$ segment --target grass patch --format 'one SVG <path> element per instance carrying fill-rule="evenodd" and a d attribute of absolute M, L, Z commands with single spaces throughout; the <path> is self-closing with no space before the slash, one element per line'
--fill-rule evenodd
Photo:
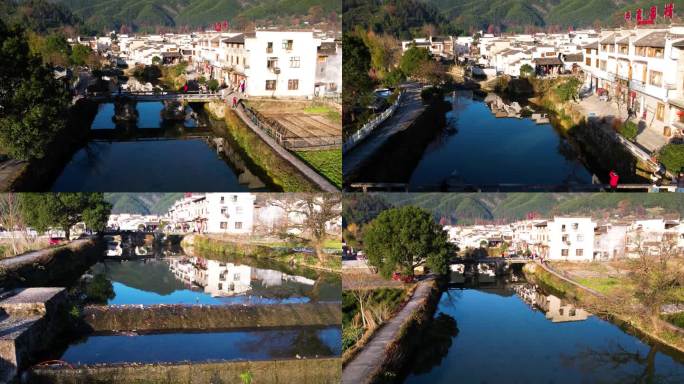
<path fill-rule="evenodd" d="M 324 116 L 331 121 L 341 123 L 341 115 L 339 111 L 333 107 L 323 104 L 314 104 L 303 109 L 303 112 L 310 114 L 316 114 Z"/>
<path fill-rule="evenodd" d="M 237 143 L 254 162 L 257 166 L 263 170 L 276 186 L 281 187 L 284 192 L 310 192 L 318 190 L 317 186 L 312 183 L 303 175 L 285 160 L 276 153 L 243 123 L 233 110 L 229 110 L 226 114 L 225 120 L 227 124 L 227 131 Z"/>
<path fill-rule="evenodd" d="M 357 301 L 351 293 L 347 292 L 342 292 L 342 307 L 343 317 L 342 321 L 343 333 L 343 351 L 354 346 L 367 330 L 361 326 L 360 315 L 360 309 Z M 373 313 L 383 312 L 386 318 L 375 319 L 379 323 L 386 320 L 389 316 L 397 311 L 405 300 L 407 296 L 407 290 L 399 288 L 380 288 L 374 290 L 368 301 L 367 316 L 373 316 Z M 383 311 L 377 311 L 380 307 Z"/>
<path fill-rule="evenodd" d="M 308 164 L 317 172 L 323 176 L 340 189 L 342 188 L 342 149 L 330 149 L 332 150 L 308 151 L 297 151 L 295 154 Z"/>
<path fill-rule="evenodd" d="M 584 286 L 604 294 L 609 294 L 615 289 L 620 287 L 621 283 L 619 279 L 612 277 L 593 277 L 591 278 L 575 278 L 574 280 Z"/>
<path fill-rule="evenodd" d="M 670 315 L 666 315 L 665 314 L 664 319 L 670 323 L 675 325 L 681 328 L 684 328 L 684 312 L 680 312 L 680 313 Z"/>

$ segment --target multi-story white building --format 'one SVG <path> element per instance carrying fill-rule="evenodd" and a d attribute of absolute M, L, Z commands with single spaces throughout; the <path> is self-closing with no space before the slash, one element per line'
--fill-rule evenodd
<path fill-rule="evenodd" d="M 607 93 L 611 98 L 619 98 L 636 114 L 637 118 L 644 121 L 647 128 L 661 135 L 665 132 L 665 127 L 684 129 L 684 47 L 684 27 L 679 26 L 657 28 L 641 27 L 635 29 L 602 31 L 598 42 L 584 46 L 585 56 L 582 67 L 586 74 L 585 85 L 595 92 Z"/>
<path fill-rule="evenodd" d="M 549 252 L 548 256 L 549 260 L 570 261 L 592 261 L 594 254 L 594 230 L 596 225 L 590 218 L 572 217 L 555 217 L 553 221 L 548 222 L 548 239 Z"/>
<path fill-rule="evenodd" d="M 250 96 L 277 97 L 310 97 L 314 95 L 318 44 L 314 37 L 313 32 L 293 31 L 257 31 L 252 35 L 246 35 L 244 44 L 249 56 L 245 70 L 246 78 L 246 93 Z"/>
<path fill-rule="evenodd" d="M 182 199 L 176 202 L 169 211 L 168 216 L 179 230 L 187 232 L 210 233 L 243 234 L 248 234 L 252 232 L 254 217 L 254 207 L 255 195 L 248 193 L 209 193 L 205 194 L 188 194 Z"/>

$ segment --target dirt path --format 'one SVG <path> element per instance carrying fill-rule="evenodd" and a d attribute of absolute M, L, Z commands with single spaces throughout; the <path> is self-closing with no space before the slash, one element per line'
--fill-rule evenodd
<path fill-rule="evenodd" d="M 386 323 L 374 334 L 372 338 L 354 358 L 347 365 L 343 370 L 342 375 L 342 384 L 358 384 L 369 383 L 374 376 L 381 367 L 386 358 L 385 349 L 397 336 L 402 326 L 419 306 L 421 301 L 427 297 L 431 290 L 431 285 L 432 279 L 427 279 L 419 282 L 410 300 L 401 310 L 398 314 Z"/>

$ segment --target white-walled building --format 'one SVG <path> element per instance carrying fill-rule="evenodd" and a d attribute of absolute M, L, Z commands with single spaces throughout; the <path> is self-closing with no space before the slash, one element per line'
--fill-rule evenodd
<path fill-rule="evenodd" d="M 590 218 L 574 217 L 555 217 L 553 221 L 548 221 L 548 239 L 549 252 L 548 256 L 549 260 L 568 261 L 592 261 L 594 254 L 594 230 L 596 225 Z"/>
<path fill-rule="evenodd" d="M 168 216 L 178 229 L 185 232 L 212 233 L 239 234 L 251 234 L 254 218 L 254 207 L 255 195 L 248 193 L 207 193 L 205 194 L 188 194 L 182 199 L 176 202 L 169 211 Z"/>
<path fill-rule="evenodd" d="M 317 57 L 317 44 L 312 32 L 292 31 L 256 31 L 253 36 L 245 36 L 245 48 L 249 53 L 248 63 L 245 71 L 247 79 L 246 86 L 246 93 L 250 96 L 277 97 L 310 97 L 314 95 Z"/>

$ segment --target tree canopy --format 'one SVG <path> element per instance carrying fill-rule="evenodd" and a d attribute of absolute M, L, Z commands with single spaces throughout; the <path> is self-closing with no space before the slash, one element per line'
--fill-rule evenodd
<path fill-rule="evenodd" d="M 353 35 L 345 34 L 343 37 L 343 74 L 343 89 L 346 89 L 342 96 L 346 99 L 343 104 L 353 106 L 358 100 L 359 96 L 370 91 L 373 85 L 368 73 L 371 65 L 371 55 L 369 50 L 361 38 Z"/>
<path fill-rule="evenodd" d="M 103 193 L 25 193 L 20 195 L 20 203 L 22 214 L 27 225 L 39 231 L 44 231 L 53 227 L 58 227 L 64 230 L 68 239 L 71 226 L 83 221 L 89 229 L 100 231 L 105 228 L 112 206 L 104 197 Z"/>
<path fill-rule="evenodd" d="M 423 66 L 431 62 L 430 54 L 428 50 L 424 48 L 420 48 L 413 46 L 405 51 L 401 59 L 400 64 L 400 68 L 404 75 L 408 76 L 412 76 L 417 74 Z"/>
<path fill-rule="evenodd" d="M 24 30 L 17 26 L 8 27 L 0 21 L 0 144 L 6 153 L 15 158 L 25 160 L 41 158 L 45 155 L 48 145 L 54 138 L 56 134 L 64 128 L 67 115 L 69 102 L 68 93 L 60 82 L 54 79 L 52 71 L 42 63 L 40 56 L 31 54 Z"/>
<path fill-rule="evenodd" d="M 364 233 L 364 249 L 368 256 L 369 263 L 378 269 L 382 276 L 388 277 L 394 272 L 398 270 L 407 275 L 413 275 L 414 268 L 423 265 L 427 266 L 431 271 L 440 274 L 447 273 L 451 247 L 447 240 L 447 235 L 437 223 L 429 212 L 415 206 L 406 206 L 399 208 L 394 208 L 384 211 L 376 218 L 368 224 Z"/>

